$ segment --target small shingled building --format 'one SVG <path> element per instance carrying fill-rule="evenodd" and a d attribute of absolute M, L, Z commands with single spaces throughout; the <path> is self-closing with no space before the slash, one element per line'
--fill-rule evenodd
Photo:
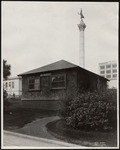
<path fill-rule="evenodd" d="M 35 101 L 37 101 L 38 105 L 42 108 L 49 109 L 49 107 L 53 107 L 57 110 L 59 100 L 61 100 L 61 96 L 64 100 L 65 94 L 71 92 L 69 93 L 74 92 L 75 88 L 82 91 L 90 91 L 101 90 L 103 91 L 107 89 L 107 81 L 109 81 L 109 80 L 101 76 L 87 70 L 77 65 L 76 65 L 64 60 L 61 60 L 54 63 L 49 64 L 39 68 L 17 75 L 22 77 L 22 100 Z"/>

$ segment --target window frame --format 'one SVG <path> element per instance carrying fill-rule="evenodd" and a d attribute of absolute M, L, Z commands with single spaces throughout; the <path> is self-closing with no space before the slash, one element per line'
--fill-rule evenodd
<path fill-rule="evenodd" d="M 111 70 L 106 70 L 106 74 L 111 74 Z"/>
<path fill-rule="evenodd" d="M 101 75 L 105 74 L 105 70 L 101 70 L 100 73 Z"/>
<path fill-rule="evenodd" d="M 113 69 L 112 71 L 113 73 L 117 73 L 117 69 Z"/>
<path fill-rule="evenodd" d="M 5 85 L 6 88 L 8 88 L 8 82 L 6 82 Z"/>
<path fill-rule="evenodd" d="M 11 87 L 11 82 L 9 82 L 9 87 Z"/>
<path fill-rule="evenodd" d="M 66 89 L 66 74 L 64 73 L 58 73 L 60 74 L 55 74 L 51 75 L 50 83 L 51 85 L 51 89 L 55 90 L 58 89 L 58 90 L 61 89 Z M 53 83 L 52 79 L 53 77 L 57 77 L 58 76 L 64 76 L 64 81 L 61 81 L 57 82 L 59 81 L 54 81 L 54 83 L 59 83 L 64 82 L 65 86 L 63 87 L 52 87 L 52 81 Z"/>
<path fill-rule="evenodd" d="M 108 74 L 107 76 L 106 74 L 106 78 L 110 79 L 111 77 L 111 75 L 112 74 Z M 108 76 L 109 76 L 110 76 L 109 78 Z"/>
<path fill-rule="evenodd" d="M 40 77 L 32 77 L 28 79 L 28 91 L 40 91 Z M 35 89 L 35 80 L 39 80 L 39 84 L 38 82 L 39 85 L 39 88 L 37 89 Z M 29 86 L 33 84 L 34 85 L 34 89 L 30 89 Z M 30 80 L 34 80 L 34 83 L 30 83 Z"/>
<path fill-rule="evenodd" d="M 111 64 L 107 64 L 106 67 L 107 69 L 111 68 Z"/>
<path fill-rule="evenodd" d="M 15 85 L 13 81 L 12 83 L 12 87 L 14 90 Z"/>
<path fill-rule="evenodd" d="M 117 68 L 117 64 L 112 64 L 112 68 Z"/>
<path fill-rule="evenodd" d="M 117 74 L 113 74 L 112 78 L 113 77 L 115 80 L 117 78 Z"/>
<path fill-rule="evenodd" d="M 103 65 L 101 66 L 100 67 L 101 70 L 105 69 L 105 65 Z"/>

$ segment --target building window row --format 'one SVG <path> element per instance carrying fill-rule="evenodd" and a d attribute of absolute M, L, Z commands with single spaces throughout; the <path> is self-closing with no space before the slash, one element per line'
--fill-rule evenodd
<path fill-rule="evenodd" d="M 107 68 L 111 68 L 111 65 L 104 65 L 99 67 L 101 68 L 99 69 L 105 69 L 105 66 Z M 116 68 L 117 66 L 117 64 L 112 64 L 112 68 Z"/>
<path fill-rule="evenodd" d="M 117 78 L 117 74 L 113 74 L 112 76 L 110 75 L 106 75 L 106 78 Z"/>
<path fill-rule="evenodd" d="M 62 89 L 66 88 L 66 75 L 64 74 L 60 74 L 58 75 L 54 75 L 50 76 L 51 85 L 50 83 L 51 86 L 51 89 Z M 30 80 L 29 78 L 28 84 L 28 88 L 30 91 L 35 90 L 40 90 L 41 86 L 40 87 L 41 82 L 40 84 L 40 78 L 31 78 Z"/>
<path fill-rule="evenodd" d="M 112 72 L 111 71 L 114 73 L 117 73 L 117 70 L 115 69 L 113 70 L 106 70 L 107 75 L 108 74 Z M 100 71 L 100 74 L 105 74 L 105 73 L 104 69 L 103 71 Z"/>
<path fill-rule="evenodd" d="M 7 89 L 9 87 L 14 88 L 14 82 L 7 82 L 6 81 L 5 86 Z"/>

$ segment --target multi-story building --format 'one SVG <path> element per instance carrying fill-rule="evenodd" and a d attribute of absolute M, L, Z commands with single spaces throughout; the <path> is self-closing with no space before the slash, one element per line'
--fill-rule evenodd
<path fill-rule="evenodd" d="M 3 81 L 5 91 L 6 89 L 8 96 L 9 97 L 21 97 L 22 93 L 22 78 L 17 76 L 15 77 L 11 77 L 6 80 Z"/>
<path fill-rule="evenodd" d="M 111 61 L 107 62 L 99 63 L 99 74 L 104 77 L 110 80 L 108 87 L 111 88 L 117 88 L 117 61 Z"/>

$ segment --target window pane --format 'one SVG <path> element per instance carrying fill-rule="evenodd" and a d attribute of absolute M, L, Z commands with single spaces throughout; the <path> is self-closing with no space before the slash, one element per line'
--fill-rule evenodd
<path fill-rule="evenodd" d="M 34 84 L 29 84 L 29 89 L 34 89 Z"/>
<path fill-rule="evenodd" d="M 113 64 L 112 66 L 113 68 L 117 67 L 117 64 Z"/>
<path fill-rule="evenodd" d="M 53 82 L 52 85 L 53 88 L 65 87 L 65 82 Z"/>
<path fill-rule="evenodd" d="M 12 88 L 14 88 L 14 82 L 12 82 Z"/>
<path fill-rule="evenodd" d="M 34 83 L 34 79 L 29 79 L 29 83 L 31 84 Z"/>
<path fill-rule="evenodd" d="M 100 66 L 100 69 L 104 69 L 106 67 L 104 66 Z"/>
<path fill-rule="evenodd" d="M 64 75 L 60 75 L 52 77 L 52 82 L 60 82 L 65 80 L 64 77 Z"/>
<path fill-rule="evenodd" d="M 11 82 L 9 82 L 9 87 L 11 87 Z"/>
<path fill-rule="evenodd" d="M 107 70 L 106 73 L 111 73 L 111 70 Z"/>
<path fill-rule="evenodd" d="M 110 65 L 106 65 L 106 68 L 110 68 L 112 66 Z"/>
<path fill-rule="evenodd" d="M 114 71 L 113 69 L 113 73 L 116 73 L 117 72 L 116 68 Z"/>
<path fill-rule="evenodd" d="M 111 78 L 111 75 L 107 75 L 106 78 Z"/>
<path fill-rule="evenodd" d="M 38 90 L 39 88 L 39 84 L 35 84 L 34 89 Z"/>
<path fill-rule="evenodd" d="M 117 74 L 113 74 L 113 78 L 116 78 L 117 76 Z"/>
<path fill-rule="evenodd" d="M 64 74 L 62 75 L 56 75 L 51 78 L 52 85 L 51 83 L 52 87 L 53 88 L 62 88 L 63 86 L 63 89 L 66 85 L 64 84 L 66 83 L 65 80 L 65 75 Z"/>
<path fill-rule="evenodd" d="M 99 72 L 102 74 L 103 74 L 106 72 L 104 71 Z"/>
<path fill-rule="evenodd" d="M 39 89 L 40 85 L 40 79 L 38 78 L 36 79 L 29 79 L 29 89 L 32 90 L 39 90 L 40 88 Z"/>

